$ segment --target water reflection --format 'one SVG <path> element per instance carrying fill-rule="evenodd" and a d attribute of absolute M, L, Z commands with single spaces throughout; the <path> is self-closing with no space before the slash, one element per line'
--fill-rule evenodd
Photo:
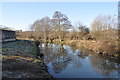
<path fill-rule="evenodd" d="M 90 61 L 94 70 L 98 73 L 102 74 L 103 75 L 107 78 L 117 78 L 118 76 L 118 72 L 116 72 L 120 70 L 120 62 L 119 64 L 117 60 L 114 60 L 113 62 L 113 60 L 107 57 L 103 56 L 99 56 L 93 57 L 95 56 L 90 56 Z"/>
<path fill-rule="evenodd" d="M 41 49 L 44 54 L 45 54 L 44 61 L 46 64 L 50 64 L 48 63 L 52 62 L 52 67 L 55 73 L 59 73 L 67 67 L 68 63 L 71 59 L 71 55 L 70 57 L 66 52 L 67 52 L 66 49 L 64 49 L 63 45 L 48 44 L 42 44 L 42 48 L 41 46 L 42 49 Z"/>
<path fill-rule="evenodd" d="M 64 78 L 117 78 L 118 76 L 118 70 L 120 70 L 120 65 L 116 62 L 118 61 L 113 61 L 113 58 L 112 60 L 106 57 L 101 56 L 97 56 L 91 55 L 82 51 L 78 49 L 73 49 L 68 46 L 55 44 L 45 43 L 44 43 L 40 45 L 40 49 L 44 54 L 45 55 L 44 58 L 44 62 L 48 65 L 49 71 L 53 76 L 57 78 L 57 77 Z"/>
<path fill-rule="evenodd" d="M 54 71 L 56 74 L 62 72 L 64 69 L 65 71 L 66 66 L 67 68 L 68 63 L 66 62 L 56 62 L 52 63 L 53 67 L 52 67 Z"/>

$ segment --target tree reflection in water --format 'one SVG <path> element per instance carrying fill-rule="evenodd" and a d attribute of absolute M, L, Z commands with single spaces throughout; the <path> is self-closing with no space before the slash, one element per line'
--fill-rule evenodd
<path fill-rule="evenodd" d="M 70 56 L 65 52 L 68 52 L 64 49 L 63 45 L 51 44 L 47 43 L 49 44 L 45 43 L 42 45 L 42 49 L 41 49 L 45 56 L 44 57 L 44 61 L 47 65 L 49 62 L 52 62 L 53 70 L 54 68 L 55 73 L 59 73 L 66 68 L 69 63 L 70 59 L 71 61 L 71 56 Z"/>
<path fill-rule="evenodd" d="M 56 62 L 52 63 L 52 65 L 54 67 L 52 67 L 55 73 L 59 73 L 63 71 L 64 69 L 65 71 L 65 69 L 69 63 L 70 62 Z"/>
<path fill-rule="evenodd" d="M 87 57 L 89 55 L 85 53 L 86 52 L 80 51 L 77 55 L 79 56 L 77 57 L 83 58 L 83 59 Z"/>
<path fill-rule="evenodd" d="M 40 49 L 43 54 L 44 52 L 44 60 L 45 64 L 49 65 L 52 71 L 53 71 L 53 75 L 56 74 L 67 76 L 70 75 L 71 77 L 74 76 L 81 77 L 83 76 L 78 74 L 82 74 L 84 71 L 87 72 L 88 76 L 91 77 L 91 76 L 100 77 L 105 78 L 103 77 L 110 78 L 114 78 L 118 77 L 118 74 L 120 75 L 120 71 L 119 73 L 116 72 L 119 70 L 120 70 L 120 63 L 119 63 L 116 61 L 112 59 L 107 58 L 109 57 L 105 57 L 98 55 L 99 56 L 92 54 L 94 55 L 90 54 L 92 55 L 88 54 L 85 50 L 84 52 L 78 49 L 73 49 L 69 47 L 64 45 L 60 45 L 47 43 L 44 43 L 40 45 Z M 77 75 L 74 75 L 70 73 L 69 73 L 71 70 L 72 68 L 73 72 L 76 71 L 75 74 Z M 63 73 L 67 72 L 67 74 L 66 75 Z M 87 71 L 89 67 L 90 71 Z M 96 74 L 97 73 L 99 74 Z"/>
<path fill-rule="evenodd" d="M 90 60 L 94 70 L 98 73 L 103 75 L 107 77 L 105 78 L 118 78 L 119 73 L 116 71 L 120 70 L 120 65 L 117 65 L 120 64 L 120 63 L 117 62 L 119 61 L 116 60 L 112 61 L 114 60 L 107 57 L 103 56 L 98 55 L 100 56 L 90 56 Z"/>

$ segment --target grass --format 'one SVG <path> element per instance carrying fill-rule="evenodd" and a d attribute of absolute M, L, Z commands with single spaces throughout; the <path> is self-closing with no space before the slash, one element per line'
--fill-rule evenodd
<path fill-rule="evenodd" d="M 18 41 L 11 42 L 3 43 L 2 48 L 2 53 L 3 55 L 7 55 L 18 54 L 22 56 L 32 56 L 32 57 L 36 55 L 36 49 L 33 42 L 32 41 L 22 40 L 16 40 Z"/>

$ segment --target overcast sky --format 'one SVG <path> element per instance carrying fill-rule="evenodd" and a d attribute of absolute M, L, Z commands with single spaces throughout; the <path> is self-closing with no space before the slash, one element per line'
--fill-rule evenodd
<path fill-rule="evenodd" d="M 11 27 L 17 30 L 17 29 L 28 30 L 29 25 L 33 23 L 36 20 L 46 16 L 51 17 L 54 13 L 55 11 L 59 11 L 64 14 L 66 14 L 69 19 L 72 23 L 73 24 L 78 23 L 76 22 L 81 22 L 89 27 L 90 27 L 91 22 L 93 21 L 95 17 L 102 14 L 103 15 L 118 15 L 118 3 L 116 2 L 4 2 L 0 3 L 0 11 L 2 11 L 2 16 L 1 14 L 0 18 L 2 21 L 0 20 L 0 25 L 2 25 L 6 26 Z"/>

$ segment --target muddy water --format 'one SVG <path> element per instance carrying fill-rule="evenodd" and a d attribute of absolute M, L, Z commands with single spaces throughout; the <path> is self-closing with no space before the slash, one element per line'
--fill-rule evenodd
<path fill-rule="evenodd" d="M 118 61 L 107 57 L 101 56 L 96 56 L 92 54 L 86 53 L 78 49 L 72 49 L 71 47 L 64 45 L 52 44 L 48 44 L 44 43 L 40 45 L 40 49 L 44 54 L 44 61 L 45 63 L 48 67 L 49 73 L 56 78 L 119 78 L 120 74 L 120 63 L 118 63 Z"/>

